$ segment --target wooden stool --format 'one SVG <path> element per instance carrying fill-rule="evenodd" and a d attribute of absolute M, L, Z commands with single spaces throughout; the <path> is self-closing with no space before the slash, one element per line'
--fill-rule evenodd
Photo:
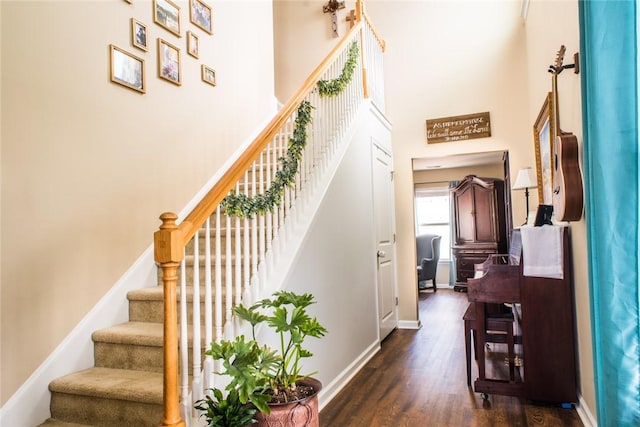
<path fill-rule="evenodd" d="M 506 343 L 508 348 L 508 353 L 510 376 L 510 381 L 515 381 L 515 366 L 514 362 L 515 354 L 515 344 L 516 340 L 513 331 L 513 314 L 488 315 L 486 318 L 486 331 L 484 343 L 478 343 L 476 333 L 478 326 L 476 316 L 476 304 L 485 304 L 471 302 L 463 316 L 465 332 L 465 341 L 466 361 L 467 383 L 471 387 L 471 340 L 473 337 L 474 357 L 477 361 L 477 355 L 479 351 L 484 351 L 483 347 L 485 343 L 495 343 Z"/>

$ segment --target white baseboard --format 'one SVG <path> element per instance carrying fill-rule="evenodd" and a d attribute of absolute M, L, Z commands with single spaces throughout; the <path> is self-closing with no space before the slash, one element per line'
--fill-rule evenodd
<path fill-rule="evenodd" d="M 398 329 L 411 329 L 416 330 L 421 328 L 421 322 L 418 320 L 402 320 L 398 321 Z"/>
<path fill-rule="evenodd" d="M 367 363 L 373 356 L 379 352 L 381 348 L 379 341 L 375 341 L 335 378 L 328 385 L 324 386 L 318 395 L 319 409 L 320 410 L 334 398 Z"/>
<path fill-rule="evenodd" d="M 578 405 L 576 405 L 576 411 L 578 415 L 585 427 L 596 427 L 598 426 L 596 418 L 593 415 L 590 409 L 580 394 L 578 396 Z"/>

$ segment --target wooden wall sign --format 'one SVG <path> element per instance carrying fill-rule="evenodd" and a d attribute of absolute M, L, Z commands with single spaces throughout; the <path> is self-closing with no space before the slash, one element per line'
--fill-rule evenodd
<path fill-rule="evenodd" d="M 490 116 L 489 111 L 480 113 L 449 117 L 434 119 L 428 119 L 426 122 L 427 134 L 427 143 L 438 143 L 487 137 L 491 137 Z"/>

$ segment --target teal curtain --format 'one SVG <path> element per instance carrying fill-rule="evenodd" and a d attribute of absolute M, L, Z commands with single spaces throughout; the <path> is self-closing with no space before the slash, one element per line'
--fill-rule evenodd
<path fill-rule="evenodd" d="M 586 217 L 588 240 L 593 342 L 598 425 L 610 427 L 640 426 L 640 362 L 639 257 L 638 148 L 638 19 L 635 1 L 598 0 L 579 2 L 581 43 L 585 191 L 586 195 Z"/>

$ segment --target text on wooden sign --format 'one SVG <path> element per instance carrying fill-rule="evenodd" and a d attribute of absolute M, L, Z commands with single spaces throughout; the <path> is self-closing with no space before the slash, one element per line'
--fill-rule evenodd
<path fill-rule="evenodd" d="M 429 119 L 426 121 L 427 135 L 427 143 L 438 143 L 479 138 L 490 137 L 491 135 L 490 116 L 488 111 L 480 113 L 449 117 L 434 119 Z"/>

